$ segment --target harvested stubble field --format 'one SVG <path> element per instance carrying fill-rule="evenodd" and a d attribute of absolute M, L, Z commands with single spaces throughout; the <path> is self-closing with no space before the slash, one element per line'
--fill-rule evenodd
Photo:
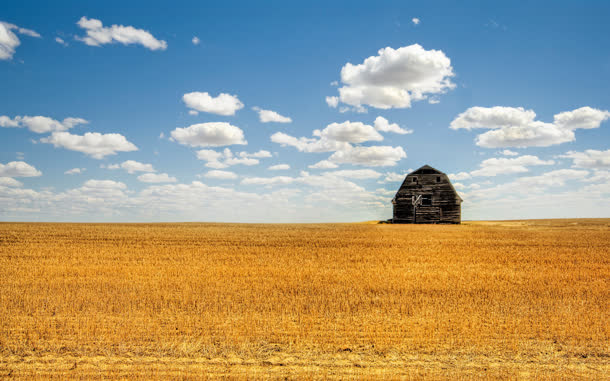
<path fill-rule="evenodd" d="M 364 224 L 245 225 L 236 224 L 0 224 L 0 377 L 47 378 L 165 378 L 198 376 L 261 377 L 328 377 L 485 378 L 605 378 L 610 374 L 610 219 L 598 220 L 551 220 L 466 223 L 459 226 L 407 226 Z"/>

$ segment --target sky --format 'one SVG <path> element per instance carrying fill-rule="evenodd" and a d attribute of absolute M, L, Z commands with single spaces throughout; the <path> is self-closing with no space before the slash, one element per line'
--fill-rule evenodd
<path fill-rule="evenodd" d="M 392 214 L 391 200 L 407 173 L 427 164 L 449 175 L 463 200 L 462 220 L 610 217 L 610 23 L 610 1 L 398 1 L 219 2 L 103 1 L 23 1 L 2 5 L 0 19 L 0 221 L 148 222 L 175 221 L 274 222 L 345 222 L 390 219 Z"/>

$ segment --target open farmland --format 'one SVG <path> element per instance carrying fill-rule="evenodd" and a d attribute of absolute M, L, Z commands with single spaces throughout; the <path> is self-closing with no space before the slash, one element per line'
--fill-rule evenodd
<path fill-rule="evenodd" d="M 30 377 L 99 377 L 160 378 L 204 375 L 338 377 L 360 376 L 455 377 L 606 377 L 610 372 L 610 219 L 479 222 L 453 226 L 350 224 L 259 225 L 248 224 L 0 224 L 0 375 Z"/>

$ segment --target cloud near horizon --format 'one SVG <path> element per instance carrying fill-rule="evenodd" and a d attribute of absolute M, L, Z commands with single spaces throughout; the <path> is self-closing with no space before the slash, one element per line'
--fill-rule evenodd
<path fill-rule="evenodd" d="M 610 112 L 589 107 L 584 107 L 571 111 L 559 113 L 554 116 L 554 123 L 548 123 L 535 120 L 536 114 L 533 110 L 526 110 L 522 108 L 496 106 L 491 108 L 481 107 L 472 107 L 457 116 L 450 124 L 450 128 L 454 130 L 490 129 L 490 131 L 481 134 L 476 137 L 476 145 L 487 148 L 494 148 L 515 147 L 519 148 L 532 147 L 545 147 L 575 141 L 575 129 L 590 129 L 597 128 L 606 120 L 610 118 Z"/>

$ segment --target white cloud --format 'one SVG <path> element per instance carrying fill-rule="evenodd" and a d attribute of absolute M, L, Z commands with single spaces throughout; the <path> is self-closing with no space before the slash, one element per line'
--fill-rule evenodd
<path fill-rule="evenodd" d="M 327 105 L 332 108 L 336 108 L 338 106 L 339 98 L 336 96 L 326 96 L 325 100 L 326 100 Z"/>
<path fill-rule="evenodd" d="M 40 142 L 52 144 L 56 147 L 61 147 L 70 150 L 84 153 L 96 159 L 101 159 L 106 156 L 110 155 L 114 155 L 120 152 L 129 152 L 139 150 L 134 144 L 130 142 L 122 135 L 117 133 L 103 134 L 95 132 L 89 132 L 82 135 L 74 135 L 67 132 L 53 132 L 50 137 L 40 139 Z"/>
<path fill-rule="evenodd" d="M 195 35 L 192 39 L 192 43 L 195 45 L 199 45 L 200 43 L 200 39 L 196 36 Z"/>
<path fill-rule="evenodd" d="M 456 174 L 450 174 L 448 175 L 449 179 L 453 181 L 457 181 L 469 179 L 472 177 L 469 172 L 460 172 Z"/>
<path fill-rule="evenodd" d="M 506 149 L 500 152 L 500 154 L 507 156 L 517 156 L 518 154 L 518 152 L 513 151 Z"/>
<path fill-rule="evenodd" d="M 368 141 L 380 141 L 384 139 L 372 126 L 363 124 L 362 122 L 354 122 L 346 121 L 342 123 L 335 123 L 329 124 L 326 128 L 321 131 L 314 131 L 314 135 L 319 136 L 323 139 L 348 143 L 362 143 Z"/>
<path fill-rule="evenodd" d="M 276 112 L 271 110 L 265 110 L 258 107 L 253 107 L 252 109 L 258 112 L 259 116 L 259 120 L 263 123 L 275 122 L 278 123 L 291 123 L 292 119 L 288 117 L 283 116 Z"/>
<path fill-rule="evenodd" d="M 412 20 L 411 20 L 414 25 L 419 25 L 420 23 L 420 19 L 415 17 L 416 18 L 412 18 Z"/>
<path fill-rule="evenodd" d="M 0 116 L 0 127 L 11 128 L 21 127 L 20 124 L 20 117 L 16 117 L 15 119 L 11 119 L 10 117 L 6 116 Z"/>
<path fill-rule="evenodd" d="M 246 145 L 247 143 L 244 137 L 243 131 L 237 127 L 225 122 L 209 122 L 207 123 L 195 124 L 185 128 L 177 128 L 171 132 L 172 138 L 184 145 L 188 145 L 194 147 L 215 147 L 231 145 Z"/>
<path fill-rule="evenodd" d="M 219 115 L 228 116 L 235 115 L 235 112 L 244 107 L 244 104 L 238 99 L 236 95 L 232 95 L 225 93 L 220 93 L 217 97 L 213 97 L 207 92 L 192 92 L 183 95 L 183 101 L 186 106 L 196 111 L 211 113 Z"/>
<path fill-rule="evenodd" d="M 601 169 L 610 168 L 610 150 L 602 151 L 589 149 L 583 152 L 569 151 L 565 154 L 558 157 L 573 159 L 573 167 L 588 168 L 594 168 Z"/>
<path fill-rule="evenodd" d="M 238 153 L 238 157 L 239 156 L 243 158 L 268 158 L 272 157 L 272 154 L 268 151 L 264 150 L 260 150 L 258 151 L 253 153 L 249 153 L 244 151 Z"/>
<path fill-rule="evenodd" d="M 56 42 L 61 45 L 64 46 L 68 46 L 68 43 L 63 40 L 63 39 L 59 37 L 55 37 L 55 42 Z"/>
<path fill-rule="evenodd" d="M 220 169 L 239 164 L 249 166 L 256 165 L 261 162 L 256 158 L 264 158 L 271 157 L 271 153 L 267 151 L 263 150 L 253 153 L 241 152 L 236 155 L 233 154 L 230 149 L 226 148 L 221 153 L 213 150 L 206 149 L 197 151 L 197 159 L 206 161 L 206 167 Z"/>
<path fill-rule="evenodd" d="M 348 62 L 341 70 L 341 80 L 345 86 L 339 88 L 340 102 L 356 107 L 364 105 L 382 109 L 411 107 L 412 101 L 424 100 L 430 95 L 441 94 L 456 87 L 450 80 L 454 75 L 450 60 L 441 50 L 426 50 L 417 44 L 395 49 L 388 47 L 379 50 L 378 55 L 369 57 L 361 64 L 354 65 Z"/>
<path fill-rule="evenodd" d="M 256 159 L 245 157 L 236 157 L 232 156 L 226 157 L 226 155 L 225 154 L 226 159 L 221 163 L 226 166 L 241 165 L 251 166 L 256 165 L 260 163 L 260 161 Z"/>
<path fill-rule="evenodd" d="M 336 80 L 333 81 L 329 84 L 332 86 L 338 86 L 339 84 L 340 83 Z"/>
<path fill-rule="evenodd" d="M 210 170 L 212 171 L 208 171 L 206 174 L 202 175 L 207 178 L 212 178 L 228 180 L 231 179 L 235 179 L 239 176 L 235 173 L 230 171 L 214 170 Z"/>
<path fill-rule="evenodd" d="M 139 181 L 147 183 L 172 183 L 177 181 L 178 180 L 174 177 L 170 177 L 168 174 L 164 173 L 144 173 L 146 174 L 139 175 L 137 178 Z"/>
<path fill-rule="evenodd" d="M 470 172 L 470 176 L 474 177 L 477 176 L 485 176 L 490 177 L 505 174 L 511 174 L 527 172 L 529 171 L 527 166 L 542 165 L 552 165 L 556 163 L 552 160 L 540 160 L 537 156 L 527 155 L 516 157 L 517 158 L 492 158 L 484 160 L 480 165 L 479 169 Z"/>
<path fill-rule="evenodd" d="M 189 110 L 188 113 L 190 115 L 195 116 L 199 114 L 199 112 L 195 110 Z"/>
<path fill-rule="evenodd" d="M 22 161 L 15 161 L 5 164 L 0 164 L 0 176 L 5 177 L 37 177 L 42 175 L 42 173 L 34 167 L 27 163 Z"/>
<path fill-rule="evenodd" d="M 391 166 L 396 165 L 398 161 L 407 156 L 402 147 L 380 146 L 372 146 L 370 147 L 352 147 L 348 149 L 335 152 L 329 157 L 329 161 L 339 164 L 348 164 L 370 166 Z"/>
<path fill-rule="evenodd" d="M 590 129 L 599 127 L 601 123 L 609 117 L 609 112 L 585 107 L 573 111 L 556 114 L 554 123 L 547 123 L 535 120 L 536 115 L 533 110 L 526 110 L 521 107 L 517 108 L 496 106 L 491 108 L 479 107 L 473 107 L 458 115 L 450 124 L 451 129 L 464 129 L 469 130 L 477 128 L 484 128 L 492 130 L 476 136 L 476 145 L 489 148 L 508 147 L 544 147 L 569 142 L 575 140 L 574 130 L 580 128 Z"/>
<path fill-rule="evenodd" d="M 21 43 L 19 39 L 13 30 L 17 31 L 17 33 L 33 37 L 41 38 L 40 34 L 34 31 L 29 29 L 21 28 L 16 25 L 0 21 L 0 60 L 8 60 L 12 59 L 16 49 Z"/>
<path fill-rule="evenodd" d="M 316 163 L 308 166 L 308 168 L 315 169 L 331 169 L 338 168 L 338 165 L 327 160 L 323 160 Z"/>
<path fill-rule="evenodd" d="M 384 182 L 403 182 L 406 177 L 408 173 L 413 172 L 411 171 L 413 170 L 409 169 L 404 173 L 399 173 L 389 172 L 385 174 Z"/>
<path fill-rule="evenodd" d="M 274 165 L 267 168 L 270 170 L 286 170 L 290 169 L 290 165 L 286 164 L 277 164 L 279 165 Z"/>
<path fill-rule="evenodd" d="M 282 185 L 291 184 L 298 180 L 295 178 L 287 176 L 276 176 L 268 178 L 257 177 L 253 177 L 245 178 L 240 182 L 245 185 L 263 185 L 267 186 L 276 185 Z"/>
<path fill-rule="evenodd" d="M 98 180 L 92 179 L 86 181 L 83 186 L 87 188 L 106 189 L 126 189 L 127 187 L 124 183 L 111 180 Z"/>
<path fill-rule="evenodd" d="M 104 27 L 101 21 L 96 19 L 88 19 L 84 16 L 76 23 L 79 27 L 86 30 L 86 36 L 81 37 L 77 36 L 76 39 L 81 41 L 90 46 L 98 46 L 113 43 L 120 43 L 124 45 L 139 44 L 151 50 L 164 50 L 168 47 L 166 41 L 157 39 L 148 31 L 141 29 L 137 29 L 132 26 L 114 25 L 108 27 Z"/>
<path fill-rule="evenodd" d="M 71 175 L 76 174 L 80 174 L 86 170 L 86 168 L 73 168 L 64 172 L 64 174 Z"/>
<path fill-rule="evenodd" d="M 132 160 L 127 160 L 120 164 L 109 165 L 107 168 L 110 169 L 117 169 L 122 168 L 130 174 L 134 174 L 136 172 L 156 172 L 152 164 L 147 164 L 139 162 Z"/>
<path fill-rule="evenodd" d="M 19 187 L 23 186 L 23 184 L 17 180 L 14 179 L 10 177 L 0 177 L 0 188 L 1 186 L 8 187 Z"/>
<path fill-rule="evenodd" d="M 375 179 L 380 177 L 382 173 L 369 169 L 361 169 L 357 170 L 341 170 L 335 171 L 325 172 L 321 175 L 330 175 L 348 178 L 357 179 Z"/>
<path fill-rule="evenodd" d="M 197 159 L 202 160 L 210 162 L 218 161 L 219 159 L 223 157 L 223 153 L 212 150 L 206 149 L 201 150 L 197 151 Z"/>
<path fill-rule="evenodd" d="M 399 134 L 409 134 L 413 132 L 412 130 L 406 130 L 400 127 L 398 124 L 394 123 L 390 124 L 388 120 L 378 115 L 374 122 L 374 126 L 376 130 L 384 132 L 391 132 Z"/>
<path fill-rule="evenodd" d="M 278 132 L 271 135 L 271 141 L 279 144 L 282 146 L 292 146 L 302 152 L 331 152 L 343 149 L 347 149 L 350 147 L 349 143 L 326 139 L 304 138 L 306 137 L 297 138 L 281 132 Z"/>
<path fill-rule="evenodd" d="M 65 131 L 81 124 L 86 124 L 90 123 L 86 119 L 70 117 L 66 118 L 61 122 L 45 116 L 17 116 L 13 119 L 7 116 L 0 116 L 0 127 L 15 128 L 21 128 L 26 127 L 31 131 L 37 133 L 47 133 L 57 131 Z"/>
<path fill-rule="evenodd" d="M 610 112 L 591 108 L 586 106 L 572 111 L 562 112 L 554 116 L 554 124 L 559 127 L 571 130 L 578 129 L 591 129 L 598 128 L 602 122 L 610 118 Z"/>

